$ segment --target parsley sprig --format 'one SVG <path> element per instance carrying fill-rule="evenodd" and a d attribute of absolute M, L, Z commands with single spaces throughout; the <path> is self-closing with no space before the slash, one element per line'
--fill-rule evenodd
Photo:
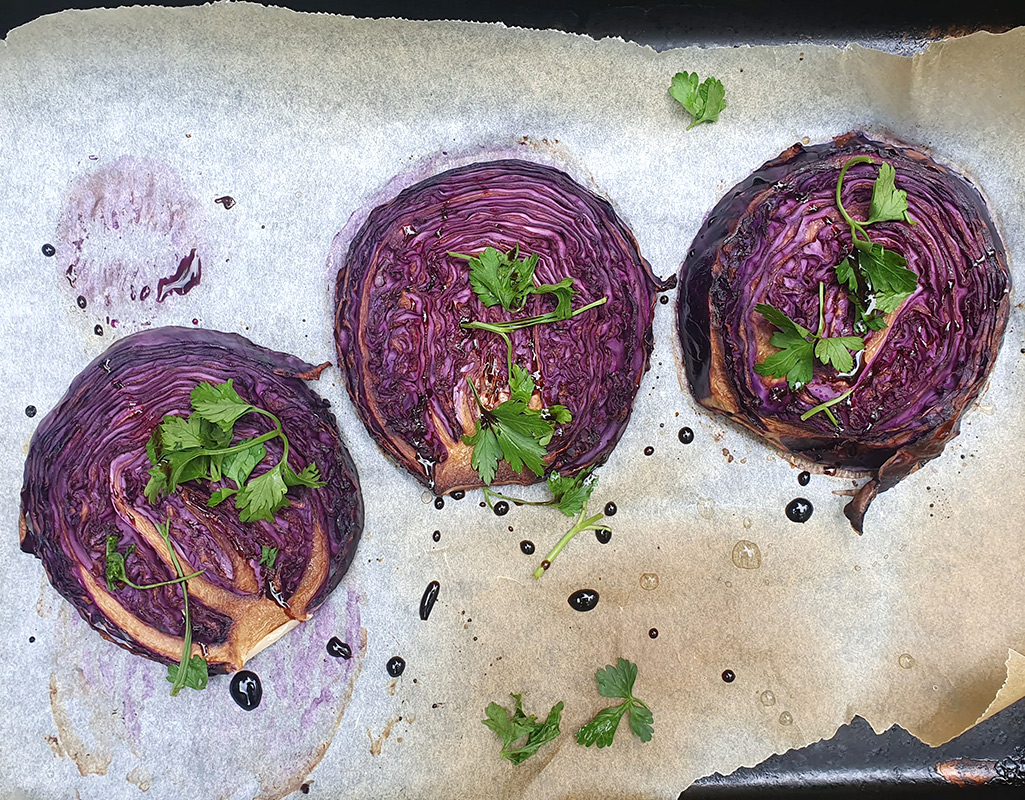
<path fill-rule="evenodd" d="M 471 285 L 483 305 L 490 307 L 499 305 L 511 312 L 521 311 L 530 295 L 555 293 L 561 318 L 567 318 L 574 293 L 572 288 L 573 278 L 567 278 L 556 284 L 534 285 L 534 275 L 539 259 L 538 253 L 519 260 L 519 245 L 506 253 L 489 246 L 480 254 L 476 256 L 452 252 L 448 255 L 469 261 Z"/>
<path fill-rule="evenodd" d="M 261 556 L 258 565 L 265 566 L 272 571 L 279 552 L 279 548 L 265 545 L 261 545 Z"/>
<path fill-rule="evenodd" d="M 871 157 L 858 156 L 846 161 L 840 172 L 836 189 L 836 204 L 850 228 L 854 252 L 835 266 L 838 280 L 846 289 L 856 310 L 855 331 L 878 330 L 886 327 L 883 317 L 897 309 L 917 288 L 917 275 L 909 269 L 906 259 L 898 253 L 871 241 L 867 226 L 884 221 L 903 221 L 911 225 L 918 224 L 909 216 L 906 191 L 895 187 L 895 169 L 888 162 L 882 162 L 874 185 L 868 216 L 864 221 L 855 220 L 843 206 L 841 194 L 844 177 L 853 165 L 875 162 Z"/>
<path fill-rule="evenodd" d="M 230 378 L 225 384 L 200 383 L 192 390 L 190 398 L 193 412 L 189 417 L 166 415 L 147 443 L 147 455 L 152 465 L 144 492 L 152 504 L 190 480 L 229 481 L 235 486 L 223 485 L 211 494 L 207 506 L 214 507 L 233 495 L 242 522 L 272 521 L 276 512 L 290 504 L 286 495 L 290 486 L 324 487 L 316 462 L 310 462 L 301 472 L 295 472 L 289 464 L 289 443 L 277 415 L 249 403 L 239 396 Z M 248 414 L 261 415 L 273 421 L 274 429 L 258 436 L 244 439 L 232 445 L 234 423 Z M 282 455 L 276 464 L 259 476 L 252 477 L 253 471 L 267 455 L 265 444 L 277 437 L 282 440 Z"/>
<path fill-rule="evenodd" d="M 717 78 L 709 77 L 699 84 L 698 73 L 680 72 L 673 77 L 669 92 L 692 116 L 693 120 L 686 130 L 688 130 L 703 122 L 714 122 L 718 120 L 719 115 L 726 107 L 724 86 Z"/>
<path fill-rule="evenodd" d="M 485 406 L 475 386 L 467 379 L 480 412 L 474 433 L 462 437 L 463 442 L 472 447 L 471 464 L 486 487 L 494 480 L 499 460 L 504 460 L 518 473 L 526 467 L 539 477 L 545 472 L 544 457 L 557 425 L 572 422 L 572 413 L 562 404 L 536 410 L 529 407 L 535 388 L 535 379 L 513 360 L 511 333 L 517 330 L 570 319 L 607 302 L 608 298 L 603 297 L 576 310 L 572 309 L 573 278 L 566 278 L 555 284 L 534 285 L 535 273 L 539 257 L 535 254 L 520 260 L 518 245 L 506 254 L 489 245 L 478 257 L 454 252 L 448 254 L 468 261 L 470 283 L 481 302 L 486 306 L 500 305 L 508 311 L 522 310 L 529 295 L 556 294 L 556 307 L 553 311 L 528 317 L 494 322 L 476 320 L 460 322 L 463 328 L 493 332 L 506 343 L 510 398 L 492 409 Z"/>
<path fill-rule="evenodd" d="M 116 591 L 118 582 L 137 590 L 148 590 L 179 583 L 183 584 L 188 580 L 198 576 L 203 573 L 205 569 L 197 571 L 189 575 L 162 582 L 140 585 L 131 581 L 127 574 L 127 560 L 137 548 L 134 544 L 130 545 L 123 555 L 118 550 L 119 535 L 111 534 L 106 537 L 105 570 L 105 576 L 108 590 L 112 592 Z"/>
<path fill-rule="evenodd" d="M 831 365 L 841 374 L 853 371 L 854 364 L 851 352 L 863 350 L 865 346 L 863 338 L 855 336 L 825 337 L 824 284 L 819 282 L 819 318 L 818 329 L 814 334 L 788 317 L 785 313 L 767 304 L 757 304 L 754 309 L 778 329 L 769 341 L 781 350 L 755 365 L 754 369 L 760 375 L 780 378 L 785 376 L 791 390 L 799 390 L 811 381 L 816 357 L 823 365 Z M 838 423 L 827 405 L 817 409 L 824 411 L 834 424 Z"/>
<path fill-rule="evenodd" d="M 494 480 L 499 460 L 505 460 L 515 472 L 521 472 L 525 466 L 538 476 L 543 474 L 546 448 L 554 434 L 556 424 L 564 424 L 572 421 L 572 415 L 564 405 L 554 405 L 548 408 L 534 409 L 528 407 L 536 385 L 533 379 L 520 365 L 513 364 L 509 399 L 492 408 L 486 407 L 473 383 L 467 379 L 480 411 L 474 434 L 463 436 L 463 442 L 472 447 L 471 464 L 487 486 Z"/>
<path fill-rule="evenodd" d="M 560 733 L 561 716 L 564 706 L 562 700 L 554 705 L 543 722 L 539 722 L 535 715 L 526 716 L 522 709 L 522 697 L 518 694 L 510 694 L 515 700 L 514 712 L 510 715 L 507 709 L 493 702 L 487 706 L 485 719 L 481 722 L 496 733 L 503 742 L 501 756 L 518 765 L 536 753 L 542 745 L 555 739 Z M 526 740 L 518 746 L 513 746 L 525 736 Z"/>
<path fill-rule="evenodd" d="M 598 670 L 595 675 L 600 696 L 610 698 L 623 699 L 621 704 L 603 709 L 577 732 L 577 742 L 588 747 L 592 745 L 602 748 L 612 745 L 617 728 L 623 716 L 628 715 L 630 729 L 643 742 L 651 741 L 653 733 L 653 714 L 648 706 L 632 694 L 638 671 L 636 665 L 624 658 L 619 658 L 616 666 L 610 665 Z"/>

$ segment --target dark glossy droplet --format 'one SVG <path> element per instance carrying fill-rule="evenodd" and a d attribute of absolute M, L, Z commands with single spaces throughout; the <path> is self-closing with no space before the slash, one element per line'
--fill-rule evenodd
<path fill-rule="evenodd" d="M 653 446 L 646 446 L 643 451 L 645 456 L 652 456 L 655 450 Z"/>
<path fill-rule="evenodd" d="M 100 324 L 96 324 L 94 328 L 94 334 L 98 336 L 102 336 L 103 334 L 103 328 Z"/>
<path fill-rule="evenodd" d="M 604 514 L 609 517 L 614 516 L 617 512 L 617 507 L 615 503 L 610 501 L 605 505 L 604 510 Z"/>
<path fill-rule="evenodd" d="M 231 696 L 238 705 L 245 710 L 250 711 L 258 707 L 262 699 L 262 685 L 258 676 L 249 670 L 241 670 L 233 675 L 229 688 Z"/>
<path fill-rule="evenodd" d="M 402 675 L 406 666 L 406 662 L 400 656 L 394 656 L 386 663 L 386 670 L 391 677 L 397 678 Z"/>
<path fill-rule="evenodd" d="M 807 486 L 809 483 L 811 478 L 811 474 L 806 471 L 802 471 L 797 478 L 799 485 L 803 486 Z"/>
<path fill-rule="evenodd" d="M 595 529 L 595 536 L 598 542 L 604 545 L 610 543 L 612 536 L 612 531 L 605 529 Z"/>
<path fill-rule="evenodd" d="M 457 501 L 462 500 L 465 496 L 465 490 L 457 490 L 452 492 L 450 496 Z"/>
<path fill-rule="evenodd" d="M 724 670 L 721 676 L 723 681 L 727 683 L 732 683 L 736 677 L 735 673 L 732 670 L 728 669 Z"/>
<path fill-rule="evenodd" d="M 87 302 L 85 297 L 81 295 L 77 297 L 76 302 L 79 308 L 84 310 L 87 306 Z"/>
<path fill-rule="evenodd" d="M 342 641 L 337 637 L 331 637 L 326 646 L 328 654 L 335 658 L 350 659 L 352 655 L 352 651 L 350 645 Z"/>
<path fill-rule="evenodd" d="M 435 530 L 432 535 L 432 538 L 434 542 L 439 542 L 441 537 L 441 531 L 439 530 Z"/>
<path fill-rule="evenodd" d="M 438 597 L 440 586 L 439 581 L 431 581 L 427 586 L 420 601 L 419 612 L 420 619 L 424 621 L 428 619 Z"/>
<path fill-rule="evenodd" d="M 494 505 L 493 509 L 494 513 L 498 516 L 503 516 L 508 513 L 509 509 L 509 504 L 505 501 L 499 501 Z"/>
<path fill-rule="evenodd" d="M 650 639 L 655 639 L 659 636 L 659 632 L 657 628 L 651 628 L 648 633 Z"/>
<path fill-rule="evenodd" d="M 569 596 L 568 601 L 569 605 L 576 611 L 585 612 L 594 609 L 598 603 L 599 599 L 599 595 L 597 591 L 589 589 L 582 589 L 575 592 Z"/>
<path fill-rule="evenodd" d="M 225 196 L 214 199 L 215 204 L 221 204 L 226 210 L 232 208 L 236 203 L 233 197 L 229 196 Z"/>
<path fill-rule="evenodd" d="M 301 793 L 304 794 L 309 794 L 310 790 L 310 784 L 308 783 L 303 783 L 300 788 Z"/>
<path fill-rule="evenodd" d="M 796 498 L 786 505 L 785 514 L 792 521 L 798 523 L 805 523 L 811 518 L 813 511 L 813 506 L 811 502 L 804 498 Z"/>
<path fill-rule="evenodd" d="M 28 639 L 29 643 L 34 643 L 36 640 L 34 636 L 30 636 Z"/>
<path fill-rule="evenodd" d="M 680 442 L 684 444 L 689 444 L 693 442 L 694 438 L 694 433 L 692 429 L 688 427 L 683 427 L 679 430 L 678 437 Z"/>
<path fill-rule="evenodd" d="M 658 301 L 662 304 L 668 304 L 669 300 L 668 296 L 666 295 L 661 295 Z"/>
<path fill-rule="evenodd" d="M 37 408 L 33 405 L 28 405 L 25 409 L 26 416 L 30 418 L 34 417 L 37 413 Z"/>
<path fill-rule="evenodd" d="M 55 255 L 56 251 L 55 247 L 49 243 L 43 244 L 41 249 L 44 256 L 48 257 L 52 257 Z"/>
<path fill-rule="evenodd" d="M 519 545 L 522 553 L 526 555 L 532 555 L 535 551 L 535 546 L 533 542 L 528 540 L 522 540 Z"/>
<path fill-rule="evenodd" d="M 434 507 L 439 510 L 444 509 L 445 502 L 443 497 L 436 497 L 434 501 Z"/>

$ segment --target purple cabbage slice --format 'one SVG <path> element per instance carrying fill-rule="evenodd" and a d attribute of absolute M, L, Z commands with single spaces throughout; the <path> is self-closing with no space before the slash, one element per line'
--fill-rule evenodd
<path fill-rule="evenodd" d="M 263 348 L 236 334 L 181 328 L 161 328 L 133 334 L 115 343 L 75 378 L 65 396 L 38 426 L 30 444 L 21 496 L 21 548 L 41 559 L 51 583 L 100 634 L 130 651 L 164 663 L 178 663 L 184 644 L 183 596 L 179 584 L 141 591 L 123 585 L 111 592 L 105 580 L 106 537 L 116 534 L 121 553 L 135 545 L 126 562 L 127 576 L 139 586 L 175 579 L 175 572 L 156 526 L 170 519 L 170 534 L 185 573 L 206 569 L 187 583 L 194 643 L 205 653 L 211 672 L 232 671 L 320 607 L 345 574 L 363 529 L 363 506 L 357 474 L 326 403 L 304 383 L 321 371 L 295 357 Z M 211 484 L 192 480 L 153 506 L 143 494 L 148 478 L 147 440 L 165 415 L 190 415 L 190 392 L 199 382 L 224 383 L 230 378 L 242 398 L 278 416 L 289 439 L 290 461 L 298 469 L 315 460 L 326 486 L 315 490 L 295 486 L 289 493 L 290 506 L 277 512 L 273 522 L 242 523 L 232 501 L 208 508 Z M 235 423 L 235 441 L 265 432 L 272 427 L 261 415 L 250 414 Z M 280 457 L 280 438 L 267 442 L 268 456 L 253 474 L 264 472 Z M 264 546 L 279 549 L 272 568 L 260 563 Z"/>
<path fill-rule="evenodd" d="M 938 455 L 959 430 L 960 417 L 981 392 L 999 348 L 1009 312 L 1010 278 L 1003 244 L 979 192 L 966 178 L 912 148 L 872 140 L 854 131 L 810 148 L 797 144 L 765 164 L 727 193 L 705 220 L 681 268 L 678 319 L 687 379 L 695 398 L 706 408 L 723 414 L 783 450 L 824 468 L 837 468 L 872 476 L 845 507 L 845 514 L 859 534 L 871 500 Z M 760 376 L 753 367 L 777 349 L 768 344 L 774 328 L 754 307 L 767 302 L 812 331 L 818 324 L 818 286 L 824 282 L 826 331 L 829 336 L 853 335 L 854 309 L 833 268 L 853 251 L 850 230 L 837 208 L 835 194 L 840 168 L 855 156 L 870 156 L 876 163 L 850 167 L 843 184 L 843 205 L 855 219 L 865 219 L 880 161 L 888 162 L 896 170 L 896 186 L 906 191 L 910 217 L 918 223 L 883 222 L 872 225 L 872 240 L 903 256 L 918 279 L 917 290 L 887 319 L 887 328 L 868 332 L 850 375 L 816 364 L 813 380 L 796 391 L 784 379 Z M 802 422 L 803 413 L 852 389 L 850 397 L 832 407 L 838 426 L 820 412 Z"/>
<path fill-rule="evenodd" d="M 491 322 L 512 318 L 501 306 L 484 307 L 470 286 L 467 262 L 448 253 L 478 254 L 487 247 L 539 255 L 536 282 L 551 283 L 573 277 L 574 309 L 606 296 L 609 302 L 571 319 L 512 332 L 513 360 L 536 377 L 535 402 L 546 407 L 561 403 L 571 409 L 573 421 L 557 427 L 546 457 L 547 468 L 568 475 L 605 461 L 623 432 L 652 348 L 651 328 L 656 292 L 664 288 L 641 256 L 636 241 L 609 204 L 555 169 L 520 160 L 500 160 L 452 169 L 419 182 L 373 210 L 350 243 L 337 236 L 329 263 L 337 270 L 335 328 L 337 348 L 351 398 L 368 431 L 384 451 L 438 495 L 483 485 L 470 462 L 472 449 L 461 438 L 473 433 L 479 413 L 466 379 L 472 381 L 486 406 L 493 407 L 508 398 L 506 345 L 497 334 L 459 327 L 470 319 Z M 540 480 L 528 468 L 517 474 L 503 460 L 493 483 L 527 484 Z M 517 317 L 553 311 L 553 295 L 534 296 Z"/>

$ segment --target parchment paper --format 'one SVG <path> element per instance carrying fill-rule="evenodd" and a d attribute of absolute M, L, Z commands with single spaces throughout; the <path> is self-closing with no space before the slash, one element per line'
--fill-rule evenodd
<path fill-rule="evenodd" d="M 350 575 L 316 618 L 252 660 L 266 687 L 264 704 L 248 715 L 230 701 L 226 677 L 214 678 L 206 691 L 168 698 L 162 669 L 101 640 L 49 586 L 38 561 L 19 552 L 16 533 L 22 464 L 31 433 L 80 370 L 116 338 L 146 325 L 183 324 L 233 331 L 314 362 L 334 359 L 328 250 L 353 213 L 364 214 L 390 180 L 501 152 L 555 163 L 612 200 L 659 275 L 675 273 L 703 217 L 728 187 L 796 141 L 818 142 L 855 128 L 915 143 L 965 171 L 989 197 L 1019 283 L 1025 256 L 1022 198 L 1025 194 L 1025 30 L 946 42 L 910 59 L 852 47 L 691 49 L 660 53 L 628 43 L 478 24 L 371 21 L 298 14 L 243 3 L 200 8 L 73 12 L 48 17 L 14 31 L 0 50 L 0 253 L 5 289 L 0 325 L 8 351 L 0 366 L 8 418 L 0 439 L 4 657 L 0 667 L 0 793 L 20 797 L 279 798 L 303 786 L 320 797 L 673 797 L 693 780 L 821 739 L 860 713 L 879 731 L 897 723 L 932 745 L 945 741 L 1025 694 L 1022 505 L 1022 308 L 1015 305 L 989 388 L 946 453 L 876 501 L 859 538 L 840 513 L 851 479 L 817 476 L 800 488 L 796 469 L 764 445 L 700 409 L 681 387 L 672 304 L 656 306 L 655 350 L 628 429 L 602 474 L 592 505 L 618 504 L 611 544 L 579 536 L 539 582 L 530 574 L 568 525 L 557 511 L 517 508 L 501 518 L 478 506 L 479 492 L 436 510 L 416 483 L 381 456 L 355 417 L 336 368 L 319 381 L 360 470 L 367 510 L 366 531 Z M 81 310 L 65 277 L 74 217 L 90 207 L 82 192 L 104 170 L 147 163 L 187 227 L 128 220 L 112 234 L 100 213 L 89 230 L 88 263 L 147 267 L 190 246 L 202 255 L 202 283 L 186 295 L 141 304 L 119 295 Z M 611 750 L 582 749 L 572 734 L 605 703 L 595 690 L 594 670 L 623 656 L 640 665 L 636 693 L 654 709 L 654 740 L 642 745 L 624 727 Z M 564 735 L 518 768 L 498 758 L 499 741 L 479 723 L 488 702 L 504 701 L 521 692 L 529 714 L 565 700 Z M 717 123 L 685 132 L 689 118 L 665 92 L 672 75 L 683 68 L 722 78 L 730 105 Z M 428 622 L 417 617 L 418 600 L 429 580 L 441 581 L 440 598 Z M 791 524 L 782 510 L 797 495 L 815 504 L 809 523 Z M 579 587 L 599 590 L 598 608 L 581 615 L 566 600 Z M 731 554 L 742 539 L 759 547 L 760 567 L 738 568 Z M 353 661 L 330 659 L 323 644 L 333 634 L 353 643 Z M 133 184 L 126 177 L 106 200 L 132 204 Z M 399 680 L 384 671 L 393 654 L 409 664 Z M 696 432 L 689 446 L 676 437 L 684 424 Z M 537 544 L 533 558 L 520 553 L 522 538 Z"/>

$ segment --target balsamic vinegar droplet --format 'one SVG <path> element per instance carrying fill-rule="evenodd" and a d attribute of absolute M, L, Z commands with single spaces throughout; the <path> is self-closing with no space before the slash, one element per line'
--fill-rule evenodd
<path fill-rule="evenodd" d="M 337 637 L 332 637 L 328 642 L 326 647 L 328 654 L 335 658 L 350 659 L 352 655 L 351 647 L 347 643 L 343 642 Z"/>
<path fill-rule="evenodd" d="M 680 442 L 684 444 L 689 444 L 693 442 L 694 438 L 694 433 L 692 429 L 688 427 L 684 427 L 679 430 L 678 437 Z"/>
<path fill-rule="evenodd" d="M 451 493 L 451 498 L 456 501 L 461 500 L 465 497 L 465 490 L 456 490 Z"/>
<path fill-rule="evenodd" d="M 97 324 L 94 328 L 94 334 L 98 336 L 102 336 L 103 334 L 103 328 L 101 325 Z"/>
<path fill-rule="evenodd" d="M 435 530 L 432 535 L 432 538 L 434 542 L 439 542 L 441 537 L 441 533 L 440 530 Z"/>
<path fill-rule="evenodd" d="M 508 513 L 509 509 L 509 504 L 505 501 L 499 501 L 493 506 L 494 513 L 498 516 L 503 516 Z"/>
<path fill-rule="evenodd" d="M 434 507 L 439 510 L 443 509 L 445 504 L 444 498 L 439 496 L 435 498 L 434 503 Z"/>
<path fill-rule="evenodd" d="M 595 536 L 598 542 L 604 545 L 610 543 L 612 536 L 612 531 L 605 529 L 595 529 Z"/>
<path fill-rule="evenodd" d="M 394 656 L 386 663 L 386 670 L 391 677 L 397 678 L 402 675 L 406 666 L 406 662 L 400 656 Z"/>
<path fill-rule="evenodd" d="M 724 682 L 728 683 L 732 683 L 736 677 L 735 673 L 732 670 L 728 669 L 722 672 L 721 678 Z"/>
<path fill-rule="evenodd" d="M 650 446 L 646 446 L 643 451 L 645 456 L 649 456 L 653 455 L 654 451 L 654 447 Z"/>
<path fill-rule="evenodd" d="M 670 301 L 669 300 L 668 296 L 664 295 L 660 295 L 659 302 L 662 304 L 666 304 Z"/>
<path fill-rule="evenodd" d="M 262 699 L 262 685 L 258 676 L 249 670 L 242 670 L 235 673 L 231 680 L 229 690 L 232 698 L 243 709 L 249 711 L 253 710 L 259 706 Z"/>
<path fill-rule="evenodd" d="M 803 486 L 807 486 L 809 484 L 811 477 L 810 473 L 807 471 L 802 471 L 797 478 L 799 485 Z"/>
<path fill-rule="evenodd" d="M 438 597 L 440 586 L 439 581 L 431 581 L 427 586 L 420 601 L 419 612 L 420 619 L 424 621 L 428 619 Z"/>
<path fill-rule="evenodd" d="M 657 628 L 651 628 L 648 633 L 650 639 L 655 639 L 659 636 L 659 632 Z"/>
<path fill-rule="evenodd" d="M 792 521 L 796 523 L 805 523 L 811 518 L 813 511 L 813 506 L 811 502 L 804 498 L 794 498 L 786 507 L 785 512 L 787 517 Z"/>
<path fill-rule="evenodd" d="M 56 251 L 55 247 L 49 243 L 45 243 L 41 248 L 43 255 L 47 257 L 52 257 L 55 255 Z"/>
<path fill-rule="evenodd" d="M 37 412 L 36 406 L 32 405 L 28 405 L 25 409 L 25 413 L 27 417 L 31 418 L 35 416 Z"/>
<path fill-rule="evenodd" d="M 522 553 L 526 555 L 532 555 L 535 551 L 535 546 L 533 542 L 528 540 L 522 540 L 519 545 Z"/>
<path fill-rule="evenodd" d="M 584 612 L 592 610 L 598 603 L 599 599 L 599 595 L 597 591 L 588 589 L 582 589 L 572 593 L 568 599 L 569 606 L 577 611 Z"/>
<path fill-rule="evenodd" d="M 617 505 L 613 502 L 608 502 L 604 508 L 604 512 L 605 516 L 614 516 L 617 512 Z"/>

